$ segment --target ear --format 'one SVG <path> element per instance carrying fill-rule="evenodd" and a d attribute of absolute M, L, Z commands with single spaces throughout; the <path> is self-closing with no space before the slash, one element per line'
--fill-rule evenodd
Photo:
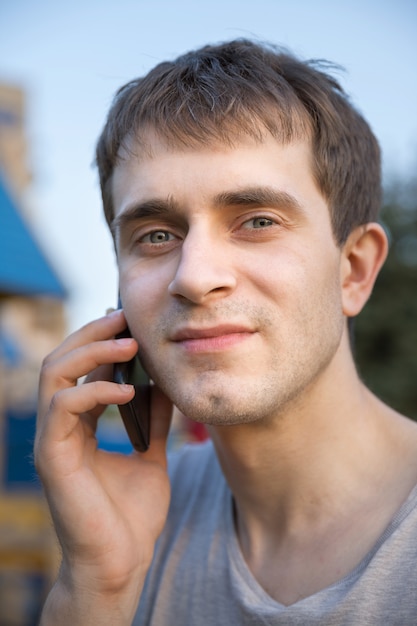
<path fill-rule="evenodd" d="M 358 227 L 351 233 L 342 249 L 341 270 L 342 299 L 343 311 L 347 317 L 354 317 L 360 312 L 371 294 L 375 281 L 388 253 L 388 241 L 385 231 L 379 224 L 373 222 Z"/>

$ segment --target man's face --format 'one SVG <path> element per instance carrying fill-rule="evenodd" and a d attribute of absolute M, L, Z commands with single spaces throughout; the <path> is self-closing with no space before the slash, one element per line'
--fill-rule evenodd
<path fill-rule="evenodd" d="M 151 136 L 150 151 L 133 150 L 115 169 L 113 183 L 116 240 L 122 300 L 130 328 L 140 345 L 140 354 L 151 376 L 180 409 L 191 418 L 213 424 L 232 424 L 272 418 L 288 406 L 289 402 L 302 400 L 326 374 L 338 350 L 344 326 L 340 281 L 340 251 L 333 238 L 327 204 L 315 185 L 310 168 L 311 152 L 307 141 L 284 146 L 269 137 L 263 143 L 245 142 L 234 148 L 222 146 L 177 151 Z"/>

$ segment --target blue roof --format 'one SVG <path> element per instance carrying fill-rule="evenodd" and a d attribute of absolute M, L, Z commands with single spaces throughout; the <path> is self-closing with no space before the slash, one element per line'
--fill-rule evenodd
<path fill-rule="evenodd" d="M 39 244 L 35 239 L 28 226 L 25 222 L 14 200 L 6 187 L 4 180 L 0 177 L 0 294 L 40 295 L 44 295 L 62 298 L 66 297 L 66 289 L 45 256 Z"/>

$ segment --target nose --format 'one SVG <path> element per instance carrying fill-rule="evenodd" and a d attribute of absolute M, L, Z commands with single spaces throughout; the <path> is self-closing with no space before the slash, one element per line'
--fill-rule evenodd
<path fill-rule="evenodd" d="M 200 230 L 199 234 L 189 231 L 183 242 L 178 263 L 174 277 L 168 288 L 170 295 L 186 299 L 193 303 L 200 304 L 212 299 L 224 297 L 230 294 L 236 286 L 236 276 L 233 265 L 232 251 L 227 249 L 227 242 L 216 240 Z"/>

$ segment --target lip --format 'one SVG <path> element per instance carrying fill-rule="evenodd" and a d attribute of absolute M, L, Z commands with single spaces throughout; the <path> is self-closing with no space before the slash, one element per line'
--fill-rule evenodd
<path fill-rule="evenodd" d="M 176 330 L 171 337 L 171 341 L 182 346 L 186 351 L 194 353 L 222 351 L 238 344 L 254 335 L 255 331 L 247 326 L 239 325 L 224 324 L 206 328 L 199 328 L 187 327 Z"/>
<path fill-rule="evenodd" d="M 171 340 L 175 342 L 179 342 L 187 340 L 213 338 L 227 335 L 240 334 L 250 334 L 254 332 L 252 329 L 242 325 L 237 325 L 224 324 L 213 327 L 205 328 L 197 328 L 187 327 L 176 330 L 171 337 Z"/>

